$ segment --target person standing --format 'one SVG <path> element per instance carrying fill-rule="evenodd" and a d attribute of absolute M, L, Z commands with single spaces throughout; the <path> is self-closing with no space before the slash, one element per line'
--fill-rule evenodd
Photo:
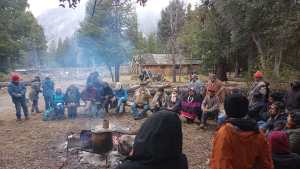
<path fill-rule="evenodd" d="M 205 88 L 201 80 L 200 81 L 197 74 L 193 74 L 191 77 L 190 81 L 188 85 L 189 85 L 189 87 L 195 88 L 196 94 L 196 95 L 200 96 L 198 95 L 202 95 L 204 97 L 205 92 L 204 89 Z"/>
<path fill-rule="evenodd" d="M 31 88 L 30 98 L 32 102 L 32 104 L 31 113 L 36 112 L 36 113 L 40 113 L 38 105 L 39 98 L 39 94 L 41 91 L 41 81 L 39 76 L 35 76 L 33 80 L 32 79 Z"/>
<path fill-rule="evenodd" d="M 43 92 L 44 99 L 45 103 L 45 111 L 49 109 L 52 105 L 52 100 L 54 93 L 54 83 L 50 78 L 48 75 L 43 82 L 42 84 Z"/>
<path fill-rule="evenodd" d="M 8 86 L 8 92 L 12 99 L 12 103 L 13 102 L 15 106 L 16 112 L 17 121 L 21 121 L 21 111 L 22 109 L 25 117 L 25 121 L 29 119 L 28 114 L 28 109 L 26 103 L 26 88 L 24 84 L 20 82 L 21 78 L 19 75 L 15 74 L 14 73 L 11 77 L 11 81 Z"/>
<path fill-rule="evenodd" d="M 233 94 L 226 97 L 224 102 L 224 106 L 227 117 L 226 121 L 216 132 L 213 141 L 212 156 L 211 154 L 210 167 L 212 169 L 272 169 L 274 168 L 272 160 L 271 151 L 270 147 L 264 134 L 260 132 L 256 122 L 250 119 L 245 118 L 247 114 L 248 110 L 248 101 L 246 97 L 240 94 Z"/>
<path fill-rule="evenodd" d="M 260 93 L 263 97 L 263 101 L 266 102 L 267 102 L 268 97 L 269 93 L 269 88 L 267 87 L 270 85 L 266 82 L 265 82 L 263 77 L 264 77 L 262 72 L 258 71 L 254 74 L 254 80 L 255 80 L 251 86 L 248 94 L 249 106 L 252 106 L 254 103 L 254 95 L 258 93 Z"/>

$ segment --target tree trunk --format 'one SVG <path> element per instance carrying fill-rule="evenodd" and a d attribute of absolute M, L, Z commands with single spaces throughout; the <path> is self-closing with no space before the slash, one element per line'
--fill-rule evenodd
<path fill-rule="evenodd" d="M 114 78 L 113 71 L 110 65 L 107 65 L 108 68 L 111 76 L 112 81 L 114 82 Z"/>
<path fill-rule="evenodd" d="M 226 61 L 225 61 L 222 59 L 218 64 L 217 62 L 216 69 L 216 75 L 218 79 L 222 81 L 226 81 L 228 80 L 226 72 L 227 72 L 226 69 Z"/>
<path fill-rule="evenodd" d="M 260 58 L 260 62 L 263 69 L 266 69 L 267 65 L 266 64 L 266 55 L 264 51 L 263 50 L 261 42 L 259 37 L 254 33 L 253 32 L 251 36 L 254 43 L 255 44 L 259 54 Z"/>
<path fill-rule="evenodd" d="M 119 82 L 120 80 L 120 64 L 115 64 L 115 82 Z"/>
<path fill-rule="evenodd" d="M 280 68 L 282 60 L 282 48 L 279 53 L 279 55 L 275 55 L 275 59 L 273 71 L 274 76 L 279 77 L 280 75 Z"/>
<path fill-rule="evenodd" d="M 234 77 L 239 77 L 240 75 L 240 66 L 239 62 L 238 55 L 236 55 L 235 60 L 235 71 L 234 69 L 235 74 L 234 72 Z"/>

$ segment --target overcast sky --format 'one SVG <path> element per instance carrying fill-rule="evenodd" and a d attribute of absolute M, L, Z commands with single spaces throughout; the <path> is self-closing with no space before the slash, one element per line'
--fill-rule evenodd
<path fill-rule="evenodd" d="M 36 17 L 37 16 L 48 10 L 53 8 L 57 8 L 59 3 L 58 4 L 58 0 L 28 0 L 28 1 L 30 5 L 30 9 L 33 13 Z M 137 9 L 138 13 L 153 13 L 155 14 L 160 13 L 161 10 L 168 5 L 169 1 L 170 0 L 149 0 L 144 8 L 139 6 Z M 188 2 L 194 4 L 197 2 L 201 1 L 199 0 L 185 0 L 183 1 Z M 85 2 L 88 0 L 81 0 L 80 6 L 81 5 L 85 5 Z"/>
<path fill-rule="evenodd" d="M 162 9 L 166 7 L 169 3 L 170 0 L 148 0 L 148 1 L 145 6 L 143 6 L 137 5 L 137 10 L 139 26 L 140 31 L 144 32 L 146 35 L 157 30 L 157 24 L 160 18 L 160 13 Z M 28 0 L 30 6 L 29 8 L 36 17 L 42 14 L 48 10 L 51 9 L 55 8 L 59 8 L 59 0 Z M 190 3 L 194 5 L 201 0 L 183 0 L 186 4 Z M 74 10 L 72 9 L 66 9 L 69 10 L 73 10 L 76 15 L 84 10 L 79 10 L 79 8 L 78 8 Z M 81 3 L 79 4 L 81 8 L 85 5 L 88 0 L 81 0 Z M 131 1 L 135 1 L 137 0 L 133 0 Z"/>

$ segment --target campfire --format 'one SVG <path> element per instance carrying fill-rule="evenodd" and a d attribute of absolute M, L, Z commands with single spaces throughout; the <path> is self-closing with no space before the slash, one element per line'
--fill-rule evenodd
<path fill-rule="evenodd" d="M 79 133 L 72 133 L 66 137 L 66 141 L 64 145 L 64 149 L 66 152 L 65 162 L 63 167 L 67 165 L 72 165 L 77 162 L 78 163 L 74 165 L 84 165 L 89 166 L 88 168 L 94 167 L 97 168 L 110 168 L 112 169 L 118 165 L 124 158 L 130 154 L 132 148 L 134 137 L 134 133 L 127 129 L 120 129 L 120 126 L 116 125 L 115 126 L 111 125 L 109 121 L 104 119 L 102 125 L 98 125 L 89 130 L 83 130 Z"/>

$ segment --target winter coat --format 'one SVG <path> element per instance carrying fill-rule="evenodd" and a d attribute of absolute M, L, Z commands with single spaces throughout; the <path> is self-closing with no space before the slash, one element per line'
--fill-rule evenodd
<path fill-rule="evenodd" d="M 268 96 L 267 96 L 269 91 L 268 87 L 268 83 L 262 80 L 260 81 L 255 81 L 251 86 L 248 94 L 249 106 L 251 106 L 254 102 L 254 95 L 257 93 L 259 93 L 263 95 L 263 101 L 266 102 L 266 100 Z"/>
<path fill-rule="evenodd" d="M 202 102 L 202 98 L 197 96 L 185 96 L 181 103 L 181 115 L 189 119 L 193 120 L 202 112 L 201 107 Z M 190 99 L 192 100 L 189 100 Z"/>
<path fill-rule="evenodd" d="M 296 111 L 300 112 L 300 81 L 298 82 L 296 82 L 292 88 L 293 89 L 290 89 L 287 93 L 285 97 L 285 101 L 287 110 L 291 112 L 298 112 Z"/>
<path fill-rule="evenodd" d="M 289 139 L 289 144 L 291 151 L 300 155 L 300 128 L 295 128 L 297 129 L 287 129 L 286 132 L 288 133 Z"/>
<path fill-rule="evenodd" d="M 207 112 L 219 112 L 220 110 L 220 102 L 218 97 L 216 96 L 210 97 L 212 96 L 206 95 L 208 96 L 205 96 L 204 100 L 203 100 L 201 108 L 202 108 L 203 111 L 206 107 L 208 110 Z"/>
<path fill-rule="evenodd" d="M 8 86 L 8 92 L 11 97 L 13 102 L 16 102 L 21 100 L 25 100 L 26 98 L 26 88 L 24 84 L 20 82 L 18 84 L 11 82 L 10 82 Z"/>
<path fill-rule="evenodd" d="M 272 157 L 274 164 L 274 168 L 277 169 L 299 169 L 300 167 L 300 155 L 293 153 L 288 153 L 284 154 L 273 154 Z"/>
<path fill-rule="evenodd" d="M 213 141 L 212 156 L 211 154 L 210 167 L 212 169 L 274 169 L 271 154 L 271 150 L 269 145 L 263 133 L 259 132 L 257 126 L 251 129 L 251 125 L 256 125 L 256 123 L 249 122 L 245 120 L 239 119 L 239 121 L 235 122 L 227 122 L 218 129 L 214 137 Z M 231 124 L 235 123 L 235 125 Z"/>
<path fill-rule="evenodd" d="M 203 95 L 205 93 L 204 89 L 204 85 L 202 81 L 198 80 L 194 81 L 190 81 L 188 87 L 189 85 L 189 88 L 193 87 L 194 88 L 197 95 Z"/>
<path fill-rule="evenodd" d="M 255 102 L 250 106 L 249 107 L 249 114 L 248 112 L 249 117 L 250 117 L 257 121 L 266 121 L 267 119 L 267 107 L 268 105 L 262 100 L 260 101 Z"/>
<path fill-rule="evenodd" d="M 119 99 L 123 98 L 121 99 L 127 100 L 128 98 L 128 94 L 127 90 L 122 88 L 123 89 L 115 90 L 114 93 L 115 97 L 119 100 Z"/>
<path fill-rule="evenodd" d="M 134 95 L 135 99 L 134 100 L 137 105 L 140 105 L 149 104 L 151 96 L 150 91 L 147 89 L 140 89 L 142 88 L 138 89 L 135 93 L 135 97 Z"/>
<path fill-rule="evenodd" d="M 58 103 L 62 103 L 64 106 L 65 100 L 64 99 L 64 95 L 62 94 L 58 95 L 56 94 L 54 95 L 53 96 L 53 102 L 54 106 L 58 104 Z"/>
<path fill-rule="evenodd" d="M 180 113 L 181 107 L 181 99 L 178 97 L 177 97 L 175 102 L 172 102 L 171 97 L 172 96 L 168 96 L 166 104 L 166 110 L 174 112 L 178 114 Z"/>
<path fill-rule="evenodd" d="M 80 103 L 80 93 L 79 89 L 75 86 L 71 85 L 73 86 L 68 87 L 65 94 L 65 103 L 67 104 L 72 103 L 76 103 L 78 106 Z"/>
<path fill-rule="evenodd" d="M 150 104 L 151 109 L 163 108 L 167 107 L 166 106 L 167 97 L 166 94 L 160 92 L 156 92 L 156 93 L 153 98 L 151 102 L 151 106 Z"/>
<path fill-rule="evenodd" d="M 175 113 L 166 111 L 159 111 L 146 120 L 142 125 L 135 139 L 133 147 L 133 155 L 128 157 L 124 162 L 124 163 L 117 167 L 117 169 L 188 169 L 188 165 L 186 157 L 182 152 L 182 134 L 181 123 L 179 117 Z"/>
<path fill-rule="evenodd" d="M 286 124 L 287 118 L 287 114 L 285 113 L 281 113 L 275 116 L 276 117 L 271 117 L 267 120 L 266 127 L 265 129 L 269 131 L 271 131 L 277 127 L 280 127 L 278 126 Z"/>
<path fill-rule="evenodd" d="M 43 92 L 43 96 L 45 96 L 52 97 L 54 93 L 55 89 L 54 91 L 54 82 L 50 79 L 45 79 L 42 84 Z"/>
<path fill-rule="evenodd" d="M 33 81 L 31 84 L 31 88 L 30 99 L 33 100 L 38 100 L 39 98 L 39 94 L 41 91 L 41 82 L 37 81 Z"/>

